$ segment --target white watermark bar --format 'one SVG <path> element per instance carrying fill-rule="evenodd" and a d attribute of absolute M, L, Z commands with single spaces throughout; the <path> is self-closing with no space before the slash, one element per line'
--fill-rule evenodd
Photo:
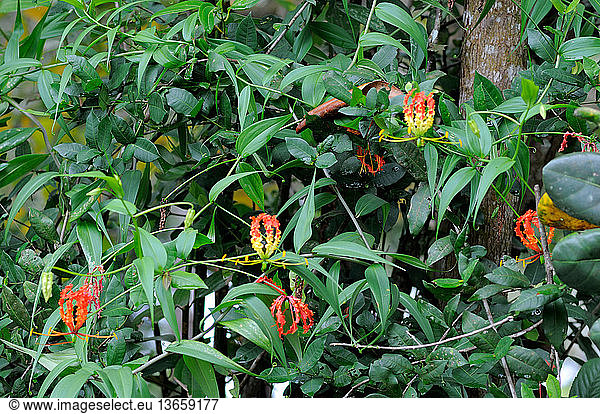
<path fill-rule="evenodd" d="M 542 411 L 546 414 L 554 412 L 564 414 L 565 410 L 574 411 L 596 408 L 597 400 L 573 398 L 553 399 L 412 399 L 371 398 L 355 399 L 350 398 L 338 399 L 321 398 L 307 399 L 274 398 L 270 399 L 250 399 L 172 398 L 107 399 L 101 398 L 46 398 L 40 399 L 4 398 L 0 403 L 3 412 L 28 413 L 40 413 L 58 411 L 65 413 L 114 413 L 131 411 L 144 412 L 179 412 L 183 413 L 202 412 L 265 414 L 277 413 L 294 414 L 320 413 L 345 414 L 356 413 L 367 414 L 381 412 L 395 413 L 400 412 L 418 413 L 441 412 L 446 414 L 471 412 L 478 409 L 501 413 L 511 410 L 519 410 L 516 412 Z"/>

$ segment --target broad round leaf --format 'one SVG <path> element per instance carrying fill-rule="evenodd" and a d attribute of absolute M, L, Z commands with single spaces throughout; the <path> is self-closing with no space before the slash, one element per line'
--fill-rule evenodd
<path fill-rule="evenodd" d="M 584 220 L 596 225 L 600 225 L 600 173 L 600 154 L 594 153 L 573 153 L 554 159 L 543 168 L 543 180 L 548 194 L 557 207 L 576 218 Z"/>
<path fill-rule="evenodd" d="M 553 262 L 557 273 L 560 279 L 566 284 L 571 287 L 589 294 L 600 292 L 600 229 L 593 229 L 570 235 L 559 241 L 553 251 Z"/>

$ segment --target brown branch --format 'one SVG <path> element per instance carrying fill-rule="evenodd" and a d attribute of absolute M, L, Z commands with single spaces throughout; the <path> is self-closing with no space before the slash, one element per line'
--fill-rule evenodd
<path fill-rule="evenodd" d="M 507 381 L 512 398 L 517 398 L 514 381 L 507 363 L 506 357 L 503 356 L 501 359 L 501 364 L 507 378 Z M 490 323 L 493 323 L 493 317 L 487 299 L 482 300 L 486 314 Z M 493 327 L 494 331 L 497 332 L 496 327 Z"/>

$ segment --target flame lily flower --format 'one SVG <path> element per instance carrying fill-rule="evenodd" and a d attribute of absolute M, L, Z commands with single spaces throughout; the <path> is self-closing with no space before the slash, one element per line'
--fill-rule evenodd
<path fill-rule="evenodd" d="M 446 133 L 443 137 L 433 138 L 425 135 L 433 125 L 435 114 L 435 102 L 433 98 L 433 91 L 427 95 L 423 92 L 414 93 L 415 89 L 411 89 L 404 97 L 404 120 L 408 127 L 408 136 L 404 137 L 396 137 L 391 135 L 383 128 L 379 134 L 379 141 L 383 140 L 391 142 L 403 142 L 415 140 L 418 147 L 424 146 L 426 140 L 440 143 L 455 144 L 457 143 L 448 140 L 448 136 Z"/>
<path fill-rule="evenodd" d="M 298 326 L 301 322 L 303 326 L 303 333 L 307 333 L 314 323 L 314 314 L 309 308 L 307 304 L 302 301 L 301 297 L 302 293 L 302 289 L 297 289 L 294 295 L 286 295 L 285 290 L 278 285 L 271 279 L 261 275 L 256 281 L 256 283 L 263 283 L 275 289 L 281 295 L 275 299 L 270 307 L 271 314 L 275 319 L 280 338 L 286 335 L 295 333 L 298 329 Z M 291 317 L 291 326 L 285 331 L 285 327 L 287 323 L 284 306 L 287 301 Z"/>
<path fill-rule="evenodd" d="M 86 340 L 91 337 L 104 339 L 107 338 L 117 338 L 115 333 L 108 336 L 96 335 L 88 334 L 79 332 L 87 320 L 90 303 L 95 300 L 93 288 L 89 284 L 85 283 L 78 289 L 73 291 L 73 284 L 69 284 L 64 287 L 60 294 L 60 298 L 58 303 L 59 307 L 59 312 L 62 320 L 68 328 L 69 332 L 64 333 L 52 329 L 47 333 L 30 332 L 33 334 L 48 336 L 64 336 L 72 334 L 82 339 Z"/>
<path fill-rule="evenodd" d="M 360 160 L 361 164 L 360 174 L 366 173 L 370 173 L 374 175 L 378 172 L 381 171 L 385 162 L 383 158 L 380 155 L 371 153 L 370 148 L 364 149 L 359 145 L 357 148 L 356 157 Z M 369 160 L 367 163 L 367 156 Z"/>
<path fill-rule="evenodd" d="M 515 233 L 519 238 L 524 246 L 536 253 L 534 255 L 521 260 L 526 264 L 529 264 L 533 262 L 537 259 L 542 256 L 543 252 L 540 246 L 540 242 L 535 234 L 534 225 L 539 231 L 540 227 L 539 219 L 535 210 L 529 210 L 518 218 L 515 227 Z M 548 233 L 548 245 L 551 242 L 554 234 L 554 228 L 550 226 Z"/>

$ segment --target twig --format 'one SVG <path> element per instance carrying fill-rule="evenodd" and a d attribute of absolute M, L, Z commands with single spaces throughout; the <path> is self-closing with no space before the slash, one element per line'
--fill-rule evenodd
<path fill-rule="evenodd" d="M 541 243 L 543 252 L 545 269 L 546 269 L 546 280 L 548 284 L 553 284 L 553 275 L 555 274 L 555 270 L 552 263 L 548 245 L 545 227 L 541 221 L 539 227 L 540 239 Z M 535 198 L 536 202 L 536 206 L 538 206 L 541 198 L 541 193 L 539 185 L 536 184 L 534 187 Z M 539 213 L 538 218 L 539 220 Z"/>
<path fill-rule="evenodd" d="M 350 218 L 357 230 L 366 247 L 370 248 L 369 244 L 358 222 L 342 195 L 335 184 L 331 186 Z M 331 176 L 327 170 L 328 169 L 324 169 L 325 176 L 331 179 Z"/>
<path fill-rule="evenodd" d="M 57 168 L 60 166 L 60 163 L 54 152 L 49 140 L 48 134 L 46 130 L 39 120 L 34 115 L 30 113 L 13 99 L 8 96 L 4 96 L 3 99 L 10 103 L 13 107 L 17 109 L 26 116 L 41 130 L 48 153 L 50 154 Z"/>
<path fill-rule="evenodd" d="M 353 386 L 343 397 L 344 398 L 348 398 L 353 391 L 359 387 L 369 382 L 371 380 L 368 378 L 364 380 Z"/>
<path fill-rule="evenodd" d="M 140 372 L 157 362 L 171 354 L 168 349 L 160 354 L 152 358 L 145 363 L 139 367 L 132 371 L 132 374 L 136 374 Z M 212 325 L 197 335 L 191 338 L 190 340 L 196 340 L 200 339 L 215 327 L 225 316 L 229 312 L 224 312 L 214 321 Z"/>
<path fill-rule="evenodd" d="M 302 13 L 305 9 L 310 4 L 309 1 L 305 1 L 305 2 L 298 10 L 290 20 L 285 27 L 277 37 L 272 42 L 266 50 L 266 54 L 270 54 L 285 35 L 287 31 L 294 23 Z"/>
<path fill-rule="evenodd" d="M 517 398 L 517 396 L 513 379 L 505 357 L 503 356 L 501 359 L 501 364 L 504 370 L 505 374 L 507 378 L 507 381 L 512 398 Z M 493 317 L 487 299 L 482 300 L 489 322 L 493 324 Z M 493 327 L 494 331 L 498 332 L 497 331 L 496 327 Z"/>
<path fill-rule="evenodd" d="M 410 350 L 426 348 L 435 346 L 454 341 L 472 336 L 508 322 L 514 320 L 514 316 L 507 316 L 506 318 L 482 328 L 463 334 L 431 343 L 398 347 L 396 346 L 386 346 L 366 345 L 342 343 L 332 343 L 331 346 L 340 346 L 358 348 L 363 349 L 367 348 L 371 349 L 386 350 Z"/>
<path fill-rule="evenodd" d="M 437 40 L 439 35 L 441 23 L 441 9 L 437 8 L 436 11 L 433 29 L 432 28 L 431 34 L 429 38 L 429 46 L 431 46 L 437 43 Z M 427 71 L 428 73 L 431 69 L 431 60 L 428 59 L 427 66 Z"/>
<path fill-rule="evenodd" d="M 263 350 L 255 359 L 248 370 L 252 372 L 256 367 L 267 351 Z M 250 376 L 249 374 L 245 374 L 244 378 L 242 380 L 239 385 L 239 389 L 241 390 L 249 378 Z"/>
<path fill-rule="evenodd" d="M 377 0 L 373 0 L 367 21 L 366 21 L 364 30 L 361 36 L 361 37 L 366 34 L 368 33 L 369 27 L 372 20 L 372 19 L 377 2 Z M 352 60 L 347 70 L 351 69 L 354 65 L 356 62 L 358 58 L 359 51 L 362 47 L 358 46 L 355 52 Z M 359 37 L 359 41 L 360 43 L 360 39 Z"/>
<path fill-rule="evenodd" d="M 402 393 L 402 397 L 404 397 L 404 396 L 410 387 L 413 382 L 415 381 L 418 376 L 418 374 L 415 374 L 412 378 L 407 384 Z"/>
<path fill-rule="evenodd" d="M 540 320 L 535 323 L 527 328 L 524 329 L 516 333 L 509 335 L 512 338 L 516 338 L 522 336 L 531 331 L 535 329 L 541 325 L 543 321 L 541 318 Z"/>
<path fill-rule="evenodd" d="M 548 246 L 548 241 L 546 233 L 545 225 L 539 221 L 539 230 L 544 260 L 544 264 L 546 272 L 546 282 L 553 285 L 554 281 L 555 270 L 551 260 L 551 257 Z M 557 378 L 560 384 L 560 361 L 558 353 L 553 345 L 551 345 L 550 358 L 553 359 L 557 368 L 558 376 Z M 536 204 L 536 211 L 539 219 L 539 214 L 538 210 L 541 197 L 540 187 L 537 183 L 534 187 L 534 191 Z"/>

